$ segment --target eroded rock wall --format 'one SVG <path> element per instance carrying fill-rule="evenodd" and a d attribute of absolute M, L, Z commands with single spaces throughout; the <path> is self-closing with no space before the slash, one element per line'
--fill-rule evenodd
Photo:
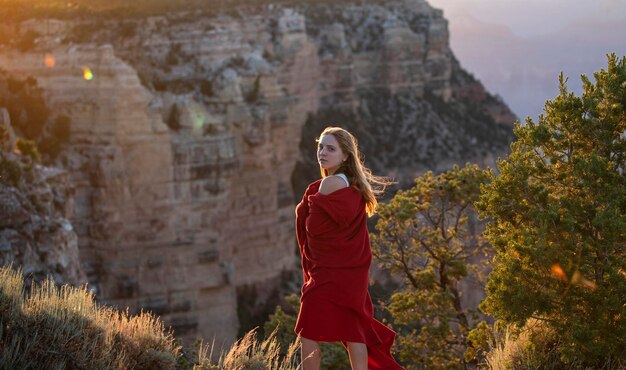
<path fill-rule="evenodd" d="M 7 109 L 0 107 L 0 265 L 5 266 L 9 265 L 15 268 L 19 268 L 26 277 L 25 281 L 27 290 L 33 281 L 43 281 L 50 276 L 55 282 L 76 285 L 83 284 L 86 280 L 79 254 L 77 235 L 70 221 L 73 213 L 73 189 L 67 172 L 59 168 L 43 166 L 31 157 L 16 150 L 16 138 Z"/>
<path fill-rule="evenodd" d="M 53 39 L 44 50 L 28 53 L 5 50 L 0 57 L 0 66 L 18 76 L 33 76 L 44 89 L 51 106 L 72 119 L 70 145 L 62 155 L 75 189 L 74 226 L 79 236 L 81 255 L 89 281 L 104 302 L 152 310 L 173 325 L 177 335 L 232 341 L 237 331 L 236 288 L 241 285 L 275 281 L 282 270 L 294 270 L 293 225 L 293 197 L 289 180 L 294 166 L 301 126 L 307 111 L 315 108 L 316 48 L 304 36 L 303 29 L 287 27 L 281 31 L 280 47 L 286 66 L 278 69 L 251 53 L 248 64 L 258 62 L 252 75 L 226 67 L 213 71 L 210 101 L 190 91 L 149 91 L 139 80 L 138 70 L 120 59 L 111 45 L 55 45 Z M 230 48 L 220 31 L 201 39 L 189 25 L 170 42 L 201 60 L 227 64 L 235 52 L 254 52 L 241 37 L 258 33 L 242 20 L 224 21 L 224 29 L 241 45 Z M 176 80 L 197 78 L 195 73 L 169 71 Z M 223 45 L 224 55 L 213 49 L 211 45 Z M 177 122 L 174 128 L 165 123 L 170 116 Z M 151 51 L 158 54 L 156 45 Z"/>

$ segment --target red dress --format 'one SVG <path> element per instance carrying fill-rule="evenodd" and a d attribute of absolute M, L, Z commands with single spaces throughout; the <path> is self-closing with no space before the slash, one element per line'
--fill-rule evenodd
<path fill-rule="evenodd" d="M 369 269 L 372 258 L 366 221 L 365 201 L 360 192 L 354 187 L 346 187 L 327 195 L 318 192 L 321 179 L 309 185 L 301 201 L 296 208 L 296 231 L 301 254 L 304 283 L 302 288 L 301 305 L 296 325 L 295 332 L 305 338 L 317 341 L 328 342 L 341 341 L 345 347 L 347 342 L 365 343 L 368 351 L 368 370 L 390 370 L 403 369 L 393 358 L 390 352 L 395 336 L 395 332 L 373 318 L 372 302 L 368 291 Z"/>

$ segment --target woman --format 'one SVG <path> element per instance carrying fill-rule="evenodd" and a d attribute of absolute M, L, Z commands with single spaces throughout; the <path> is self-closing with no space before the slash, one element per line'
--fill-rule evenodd
<path fill-rule="evenodd" d="M 404 369 L 395 362 L 390 352 L 396 333 L 373 318 L 373 307 L 368 290 L 369 272 L 372 257 L 366 223 L 367 217 L 375 213 L 377 205 L 375 195 L 380 194 L 389 183 L 383 178 L 372 175 L 363 165 L 356 139 L 346 130 L 336 127 L 327 127 L 317 140 L 318 144 L 317 156 L 322 178 L 309 185 L 296 209 L 297 238 L 301 253 L 304 283 L 302 289 L 301 306 L 295 330 L 301 337 L 303 370 L 319 370 L 321 358 L 319 342 L 341 342 L 347 350 L 353 370 L 382 369 L 389 370 Z"/>

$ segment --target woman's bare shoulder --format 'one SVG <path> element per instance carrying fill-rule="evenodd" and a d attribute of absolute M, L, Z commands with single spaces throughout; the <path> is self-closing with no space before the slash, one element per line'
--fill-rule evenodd
<path fill-rule="evenodd" d="M 323 178 L 320 185 L 319 192 L 326 195 L 338 190 L 342 189 L 347 187 L 344 180 L 337 176 L 330 176 Z"/>

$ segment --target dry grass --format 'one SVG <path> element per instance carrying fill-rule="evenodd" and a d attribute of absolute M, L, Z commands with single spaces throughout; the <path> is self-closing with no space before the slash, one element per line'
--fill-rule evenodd
<path fill-rule="evenodd" d="M 260 343 L 256 338 L 256 330 L 252 330 L 239 340 L 230 348 L 228 352 L 222 352 L 219 357 L 217 364 L 212 364 L 210 360 L 212 357 L 214 349 L 214 345 L 208 346 L 200 345 L 198 364 L 194 366 L 193 370 L 294 370 L 299 369 L 298 360 L 298 356 L 299 341 L 293 342 L 289 347 L 285 357 L 280 356 L 280 346 L 276 336 L 277 330 Z"/>
<path fill-rule="evenodd" d="M 286 356 L 282 356 L 276 330 L 262 342 L 257 341 L 255 330 L 249 332 L 227 351 L 222 351 L 216 363 L 212 363 L 214 343 L 209 346 L 201 343 L 197 358 L 190 363 L 182 364 L 181 359 L 182 349 L 176 343 L 171 331 L 166 330 L 160 318 L 149 313 L 134 315 L 108 307 L 96 304 L 92 293 L 86 289 L 67 286 L 57 287 L 50 278 L 41 284 L 33 284 L 30 294 L 25 294 L 22 272 L 4 266 L 0 270 L 0 369 L 40 369 L 133 369 L 254 370 L 297 370 L 299 340 L 292 343 L 287 350 Z"/>
<path fill-rule="evenodd" d="M 588 367 L 583 364 L 562 362 L 558 347 L 558 339 L 553 331 L 543 322 L 531 318 L 521 330 L 513 327 L 508 327 L 503 330 L 494 330 L 495 343 L 486 357 L 486 363 L 484 367 L 490 370 L 517 370 L 540 369 L 547 370 L 584 369 L 600 369 L 613 370 L 626 369 L 626 364 L 609 359 L 599 366 Z"/>
<path fill-rule="evenodd" d="M 162 320 L 148 313 L 141 313 L 135 316 L 96 304 L 92 293 L 83 288 L 64 286 L 58 288 L 50 278 L 40 284 L 33 284 L 30 294 L 26 295 L 21 271 L 3 267 L 0 271 L 0 368 L 42 368 L 43 363 L 47 369 L 86 368 L 109 369 L 170 369 L 175 367 L 180 348 L 176 346 L 172 332 L 166 332 Z"/>

